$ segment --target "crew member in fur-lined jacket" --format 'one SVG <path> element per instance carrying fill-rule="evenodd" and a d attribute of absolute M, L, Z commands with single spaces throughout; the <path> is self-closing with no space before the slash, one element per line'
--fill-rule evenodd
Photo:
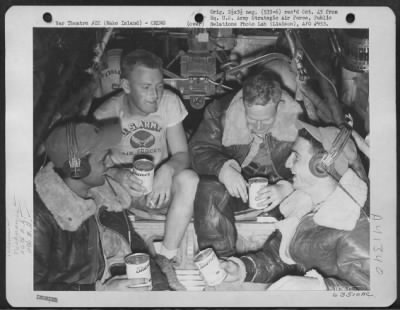
<path fill-rule="evenodd" d="M 295 191 L 283 201 L 279 207 L 286 218 L 275 225 L 277 229 L 269 238 L 261 250 L 238 258 L 232 257 L 221 263 L 228 275 L 221 287 L 228 289 L 241 286 L 243 282 L 265 283 L 269 290 L 368 290 L 370 286 L 369 219 L 364 209 L 367 202 L 368 189 L 366 184 L 349 166 L 357 157 L 357 150 L 353 141 L 344 139 L 344 147 L 327 167 L 321 166 L 321 154 L 328 152 L 333 155 L 332 146 L 339 142 L 334 142 L 338 136 L 339 130 L 334 127 L 315 127 L 305 123 L 300 123 L 299 135 L 292 149 L 292 153 L 285 164 L 293 173 L 293 184 Z"/>
<path fill-rule="evenodd" d="M 80 290 L 127 290 L 130 282 L 124 275 L 124 256 L 133 252 L 141 252 L 146 251 L 145 243 L 133 229 L 125 211 L 130 204 L 130 196 L 119 184 L 111 179 L 105 183 L 106 160 L 110 148 L 119 142 L 121 135 L 120 123 L 109 124 L 99 127 L 86 123 L 69 122 L 55 127 L 45 142 L 46 153 L 51 161 L 35 175 L 34 216 L 34 289 L 63 291 Z M 153 288 L 158 283 L 160 289 L 164 279 L 156 274 L 157 267 L 152 263 Z M 80 160 L 79 168 L 73 167 Z"/>
<path fill-rule="evenodd" d="M 291 147 L 297 135 L 297 129 L 295 123 L 302 110 L 299 104 L 285 91 L 281 87 L 279 75 L 271 71 L 263 71 L 246 79 L 243 84 L 243 89 L 236 94 L 210 104 L 206 109 L 204 118 L 190 144 L 193 168 L 201 176 L 195 200 L 194 222 L 200 249 L 210 247 L 214 248 L 219 256 L 229 256 L 236 252 L 237 231 L 234 222 L 234 212 L 248 208 L 247 179 L 256 176 L 266 176 L 272 186 L 258 196 L 259 207 L 267 207 L 266 211 L 275 208 L 284 197 L 292 191 L 292 185 L 287 180 L 290 176 L 290 170 L 285 167 L 285 162 L 291 151 Z"/>

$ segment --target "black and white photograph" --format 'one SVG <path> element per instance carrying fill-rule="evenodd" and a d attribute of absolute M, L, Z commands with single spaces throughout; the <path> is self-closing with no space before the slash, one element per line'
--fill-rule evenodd
<path fill-rule="evenodd" d="M 394 17 L 383 8 L 376 9 L 376 14 L 387 19 L 381 26 L 366 18 L 366 8 L 240 7 L 181 7 L 175 12 L 166 8 L 164 18 L 148 6 L 132 12 L 130 7 L 96 8 L 34 9 L 35 18 L 22 27 L 11 29 L 13 11 L 8 13 L 10 34 L 26 33 L 28 40 L 18 43 L 6 33 L 6 49 L 24 57 L 19 64 L 16 55 L 6 56 L 6 91 L 6 121 L 7 167 L 14 168 L 7 173 L 7 299 L 15 306 L 211 306 L 331 306 L 390 305 L 396 296 L 395 274 L 388 266 L 396 260 L 395 99 L 394 43 L 388 43 L 395 30 Z M 11 133 L 27 142 L 15 147 L 10 141 Z M 13 273 L 23 268 L 23 281 Z M 14 80 L 20 75 L 30 76 L 20 83 Z M 17 74 L 11 64 L 24 69 Z"/>

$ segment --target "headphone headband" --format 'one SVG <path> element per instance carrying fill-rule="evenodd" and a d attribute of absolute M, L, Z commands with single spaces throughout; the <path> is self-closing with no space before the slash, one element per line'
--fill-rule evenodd
<path fill-rule="evenodd" d="M 66 125 L 66 135 L 68 155 L 68 159 L 64 165 L 64 170 L 68 176 L 73 177 L 71 178 L 77 179 L 85 177 L 90 173 L 90 166 L 87 158 L 80 158 L 78 145 L 76 133 L 76 124 L 71 122 Z"/>
<path fill-rule="evenodd" d="M 334 164 L 335 161 L 338 157 L 340 155 L 351 136 L 351 128 L 347 127 L 348 126 L 343 126 L 338 134 L 333 141 L 331 149 L 322 157 L 321 161 L 321 165 L 327 168 Z"/>
<path fill-rule="evenodd" d="M 67 126 L 67 145 L 69 160 L 69 164 L 71 169 L 75 169 L 75 171 L 80 168 L 80 160 L 79 153 L 76 136 L 76 128 L 74 124 L 72 123 L 68 123 Z"/>
<path fill-rule="evenodd" d="M 343 126 L 338 134 L 332 143 L 332 147 L 329 151 L 316 154 L 311 158 L 309 165 L 310 170 L 312 174 L 318 177 L 325 177 L 329 175 L 335 175 L 338 179 L 340 176 L 334 168 L 334 163 L 341 153 L 349 140 L 351 135 L 351 127 Z"/>

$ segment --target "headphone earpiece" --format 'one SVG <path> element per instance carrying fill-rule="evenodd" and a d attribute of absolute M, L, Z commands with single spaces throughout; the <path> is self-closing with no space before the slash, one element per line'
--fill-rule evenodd
<path fill-rule="evenodd" d="M 312 158 L 310 159 L 309 164 L 309 168 L 312 174 L 317 177 L 322 178 L 328 176 L 328 174 L 327 170 L 324 166 L 322 162 L 322 160 L 327 153 L 323 152 L 319 152 L 321 153 L 314 154 Z"/>
<path fill-rule="evenodd" d="M 344 125 L 332 143 L 332 146 L 329 152 L 320 152 L 314 155 L 310 160 L 309 164 L 309 168 L 311 172 L 314 176 L 322 178 L 334 174 L 338 174 L 334 167 L 335 160 L 336 160 L 343 150 L 347 142 L 350 138 L 351 134 L 351 129 Z"/>
<path fill-rule="evenodd" d="M 81 158 L 80 159 L 80 165 L 76 167 L 71 167 L 70 164 L 69 160 L 66 160 L 63 166 L 63 172 L 66 177 L 69 177 L 75 179 L 80 179 L 85 177 L 89 175 L 91 171 L 91 167 L 89 163 L 88 156 Z"/>
<path fill-rule="evenodd" d="M 80 179 L 85 177 L 89 175 L 91 171 L 91 167 L 89 163 L 89 155 L 81 158 L 79 156 L 79 151 L 77 142 L 76 131 L 76 125 L 72 123 L 68 123 L 66 129 L 67 140 L 68 160 L 65 161 L 62 169 L 65 176 L 75 179 Z"/>

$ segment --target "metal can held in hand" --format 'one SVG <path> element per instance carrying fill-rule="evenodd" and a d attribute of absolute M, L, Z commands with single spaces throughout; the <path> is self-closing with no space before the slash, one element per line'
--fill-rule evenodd
<path fill-rule="evenodd" d="M 126 270 L 127 278 L 134 280 L 132 285 L 151 285 L 152 279 L 151 280 L 150 257 L 148 254 L 142 253 L 134 253 L 136 254 L 131 254 L 125 257 Z"/>
<path fill-rule="evenodd" d="M 268 184 L 268 179 L 263 177 L 253 177 L 255 178 L 251 178 L 248 180 L 249 188 L 249 207 L 255 209 L 262 209 L 266 206 L 257 206 L 257 203 L 256 198 L 258 195 L 258 191 L 262 188 L 267 186 Z"/>
<path fill-rule="evenodd" d="M 154 165 L 152 160 L 148 159 L 138 159 L 134 161 L 132 170 L 133 174 L 141 180 L 142 180 L 142 186 L 146 189 L 144 193 L 145 196 L 151 192 L 152 192 L 152 188 L 154 175 Z"/>
<path fill-rule="evenodd" d="M 201 251 L 195 256 L 194 261 L 200 272 L 204 280 L 208 285 L 213 286 L 220 284 L 225 278 L 227 274 L 224 269 L 220 266 L 220 264 L 218 259 L 212 248 L 208 248 Z"/>

